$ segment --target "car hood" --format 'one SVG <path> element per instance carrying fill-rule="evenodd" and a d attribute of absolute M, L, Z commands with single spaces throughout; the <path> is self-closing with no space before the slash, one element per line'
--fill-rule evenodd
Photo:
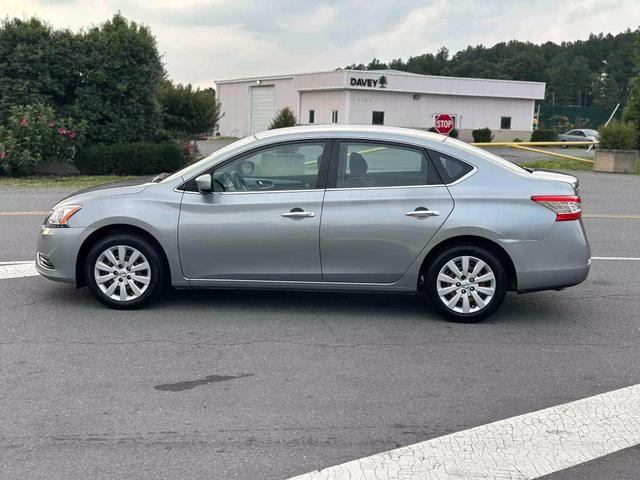
<path fill-rule="evenodd" d="M 76 203 L 80 203 L 97 197 L 119 195 L 135 194 L 142 191 L 152 184 L 153 177 L 144 177 L 141 178 L 109 183 L 93 187 L 88 188 L 75 192 L 59 201 L 53 208 L 57 207 L 64 204 Z"/>
<path fill-rule="evenodd" d="M 571 184 L 577 193 L 579 189 L 579 180 L 575 176 L 568 174 L 551 170 L 539 169 L 541 170 L 532 170 L 531 173 L 534 177 L 546 180 L 552 180 L 559 181 Z"/>

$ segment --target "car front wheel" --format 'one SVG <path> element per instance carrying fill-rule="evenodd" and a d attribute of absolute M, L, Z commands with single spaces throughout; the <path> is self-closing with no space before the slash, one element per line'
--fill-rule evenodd
<path fill-rule="evenodd" d="M 145 237 L 129 234 L 116 234 L 110 235 L 99 241 L 90 249 L 85 266 L 85 276 L 89 289 L 98 300 L 109 307 L 119 309 L 132 309 L 141 307 L 158 297 L 164 284 L 165 276 L 163 261 L 155 247 Z"/>
<path fill-rule="evenodd" d="M 464 323 L 474 323 L 486 319 L 496 311 L 504 300 L 507 289 L 507 277 L 501 261 L 491 252 L 483 248 L 475 246 L 455 246 L 444 251 L 437 256 L 431 264 L 426 274 L 426 285 L 429 296 L 436 307 L 448 320 Z"/>

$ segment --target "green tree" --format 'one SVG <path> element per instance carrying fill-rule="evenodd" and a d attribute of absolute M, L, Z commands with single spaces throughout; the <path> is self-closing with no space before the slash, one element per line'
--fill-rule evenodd
<path fill-rule="evenodd" d="M 595 75 L 594 79 L 593 92 L 594 96 L 593 103 L 594 106 L 608 109 L 612 109 L 619 103 L 621 96 L 621 92 L 619 87 L 613 76 L 603 73 L 599 75 Z"/>
<path fill-rule="evenodd" d="M 0 121 L 7 121 L 10 109 L 13 105 L 44 103 L 52 105 L 58 113 L 67 113 L 75 99 L 75 91 L 81 79 L 79 66 L 83 54 L 80 39 L 68 30 L 54 30 L 35 17 L 27 20 L 13 19 L 4 21 L 0 26 Z"/>
<path fill-rule="evenodd" d="M 640 39 L 638 39 L 634 47 L 634 51 L 635 71 L 636 75 L 630 83 L 628 94 L 628 100 L 622 116 L 624 122 L 629 122 L 634 125 L 636 132 L 636 145 L 640 147 Z"/>
<path fill-rule="evenodd" d="M 159 91 L 159 98 L 162 109 L 162 117 L 164 129 L 176 138 L 189 140 L 200 134 L 212 131 L 220 118 L 220 105 L 216 98 L 214 89 L 196 90 L 189 84 L 185 86 L 180 84 L 175 85 L 167 80 Z"/>
<path fill-rule="evenodd" d="M 441 48 L 436 54 L 428 53 L 409 57 L 405 60 L 398 58 L 389 62 L 389 68 L 421 74 L 444 75 L 477 78 L 494 78 L 546 82 L 549 95 L 543 105 L 551 102 L 554 97 L 557 104 L 609 107 L 616 95 L 616 87 L 621 98 L 627 94 L 630 80 L 634 74 L 633 45 L 640 37 L 640 28 L 613 35 L 591 34 L 588 39 L 558 44 L 549 42 L 539 45 L 528 42 L 515 41 L 501 42 L 489 47 L 481 45 L 469 46 L 450 57 L 446 48 Z M 378 69 L 385 65 L 382 60 L 374 59 L 368 64 L 353 64 L 348 68 L 367 69 Z"/>
<path fill-rule="evenodd" d="M 292 110 L 288 107 L 284 107 L 279 110 L 269 126 L 269 129 L 274 129 L 288 127 L 292 127 L 297 124 L 297 120 L 295 115 Z"/>
<path fill-rule="evenodd" d="M 161 112 L 158 95 L 161 84 L 165 74 L 155 40 L 149 29 L 127 20 L 120 14 L 115 14 L 112 19 L 97 27 L 91 28 L 83 37 L 82 42 L 85 53 L 83 57 L 81 72 L 81 80 L 76 91 L 76 98 L 73 108 L 74 116 L 85 119 L 88 125 L 87 138 L 88 143 L 115 143 L 152 140 L 158 135 L 161 125 Z"/>

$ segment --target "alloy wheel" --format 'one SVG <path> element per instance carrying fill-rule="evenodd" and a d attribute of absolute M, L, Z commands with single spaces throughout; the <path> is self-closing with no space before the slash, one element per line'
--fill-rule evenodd
<path fill-rule="evenodd" d="M 94 268 L 94 277 L 97 285 L 106 297 L 119 302 L 126 302 L 140 298 L 148 288 L 151 281 L 151 267 L 145 256 L 138 249 L 124 245 L 115 245 L 104 250 L 97 258 Z"/>
<path fill-rule="evenodd" d="M 459 314 L 470 314 L 478 312 L 486 308 L 496 293 L 496 279 L 493 271 L 485 261 L 473 256 L 458 256 L 445 263 L 438 273 L 436 289 L 441 302 L 449 309 Z"/>

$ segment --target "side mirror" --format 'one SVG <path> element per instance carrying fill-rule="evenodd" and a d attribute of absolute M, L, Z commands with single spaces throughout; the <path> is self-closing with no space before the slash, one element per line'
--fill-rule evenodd
<path fill-rule="evenodd" d="M 212 174 L 204 174 L 199 176 L 195 179 L 197 187 L 199 192 L 203 194 L 208 194 L 212 192 Z"/>

